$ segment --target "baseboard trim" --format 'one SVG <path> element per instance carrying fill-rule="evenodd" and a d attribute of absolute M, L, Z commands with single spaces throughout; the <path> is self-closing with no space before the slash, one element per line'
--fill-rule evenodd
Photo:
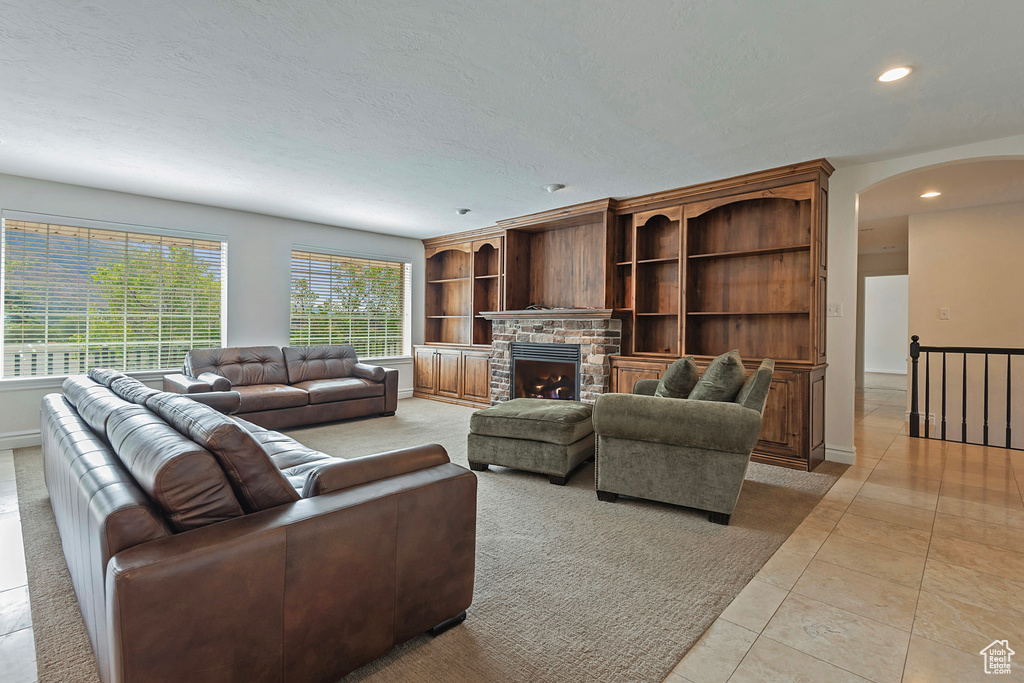
<path fill-rule="evenodd" d="M 33 430 L 26 430 L 0 433 L 0 450 L 4 450 L 41 445 L 41 433 L 38 428 Z"/>
<path fill-rule="evenodd" d="M 844 464 L 852 465 L 855 463 L 856 451 L 856 446 L 847 447 L 843 447 L 826 444 L 825 457 L 826 461 L 838 462 Z"/>
<path fill-rule="evenodd" d="M 407 389 L 400 389 L 398 392 L 398 396 L 399 400 L 413 397 L 413 388 Z"/>

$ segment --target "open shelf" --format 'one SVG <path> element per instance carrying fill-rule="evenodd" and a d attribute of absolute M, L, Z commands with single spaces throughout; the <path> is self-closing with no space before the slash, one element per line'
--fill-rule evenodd
<path fill-rule="evenodd" d="M 633 217 L 630 215 L 623 215 L 618 217 L 614 229 L 612 249 L 612 258 L 617 265 L 632 264 L 633 247 Z"/>
<path fill-rule="evenodd" d="M 657 258 L 653 258 L 636 261 L 638 265 L 652 264 L 667 263 L 678 263 L 678 256 L 673 256 L 671 257 Z"/>
<path fill-rule="evenodd" d="M 708 259 L 731 258 L 764 255 L 769 254 L 794 252 L 803 251 L 810 251 L 811 244 L 800 244 L 775 247 L 769 247 L 738 251 L 733 251 L 710 253 L 692 253 L 688 255 L 688 259 Z"/>
<path fill-rule="evenodd" d="M 460 277 L 458 278 L 453 278 L 433 280 L 428 280 L 427 283 L 430 284 L 443 284 L 461 282 L 467 282 L 471 279 L 468 277 Z"/>
<path fill-rule="evenodd" d="M 497 277 L 500 272 L 500 251 L 490 244 L 483 244 L 474 253 L 474 274 L 477 278 L 484 277 Z"/>
<path fill-rule="evenodd" d="M 635 227 L 636 233 L 636 258 L 638 263 L 651 260 L 666 260 L 679 259 L 679 249 L 680 221 L 677 217 L 672 218 L 662 213 L 655 212 Z M 678 210 L 674 213 L 678 217 Z M 642 218 L 638 216 L 638 221 Z"/>

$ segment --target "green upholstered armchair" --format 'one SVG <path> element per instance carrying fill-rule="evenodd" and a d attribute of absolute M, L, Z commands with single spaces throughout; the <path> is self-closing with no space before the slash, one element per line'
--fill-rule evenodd
<path fill-rule="evenodd" d="M 653 396 L 658 380 L 638 380 L 631 394 L 604 394 L 598 397 L 593 410 L 593 421 L 597 444 L 596 486 L 599 499 L 612 502 L 621 494 L 706 510 L 710 521 L 727 525 L 738 499 L 752 451 L 761 431 L 762 417 L 774 369 L 774 361 L 767 359 L 746 380 L 734 402 L 724 402 L 667 398 Z"/>

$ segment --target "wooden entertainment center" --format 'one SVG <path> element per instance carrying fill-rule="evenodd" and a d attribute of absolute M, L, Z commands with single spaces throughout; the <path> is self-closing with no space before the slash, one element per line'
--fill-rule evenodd
<path fill-rule="evenodd" d="M 425 345 L 414 347 L 414 395 L 472 405 L 489 405 L 491 324 L 481 312 L 521 310 L 534 303 L 559 308 L 609 308 L 622 323 L 622 354 L 610 358 L 611 392 L 629 392 L 637 378 L 657 378 L 674 359 L 692 354 L 703 368 L 716 355 L 738 347 L 748 368 L 755 369 L 764 357 L 776 360 L 776 371 L 754 460 L 799 469 L 812 469 L 824 459 L 826 266 L 826 216 L 828 179 L 834 168 L 824 159 L 628 199 L 606 199 L 502 221 L 494 227 L 424 240 L 426 263 Z"/>

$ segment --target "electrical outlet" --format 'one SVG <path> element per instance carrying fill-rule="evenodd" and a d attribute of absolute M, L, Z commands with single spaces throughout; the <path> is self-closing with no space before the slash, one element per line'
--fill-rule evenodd
<path fill-rule="evenodd" d="M 827 317 L 842 317 L 843 313 L 842 303 L 832 303 L 827 305 Z"/>
<path fill-rule="evenodd" d="M 939 320 L 950 320 L 950 308 L 939 308 Z"/>

